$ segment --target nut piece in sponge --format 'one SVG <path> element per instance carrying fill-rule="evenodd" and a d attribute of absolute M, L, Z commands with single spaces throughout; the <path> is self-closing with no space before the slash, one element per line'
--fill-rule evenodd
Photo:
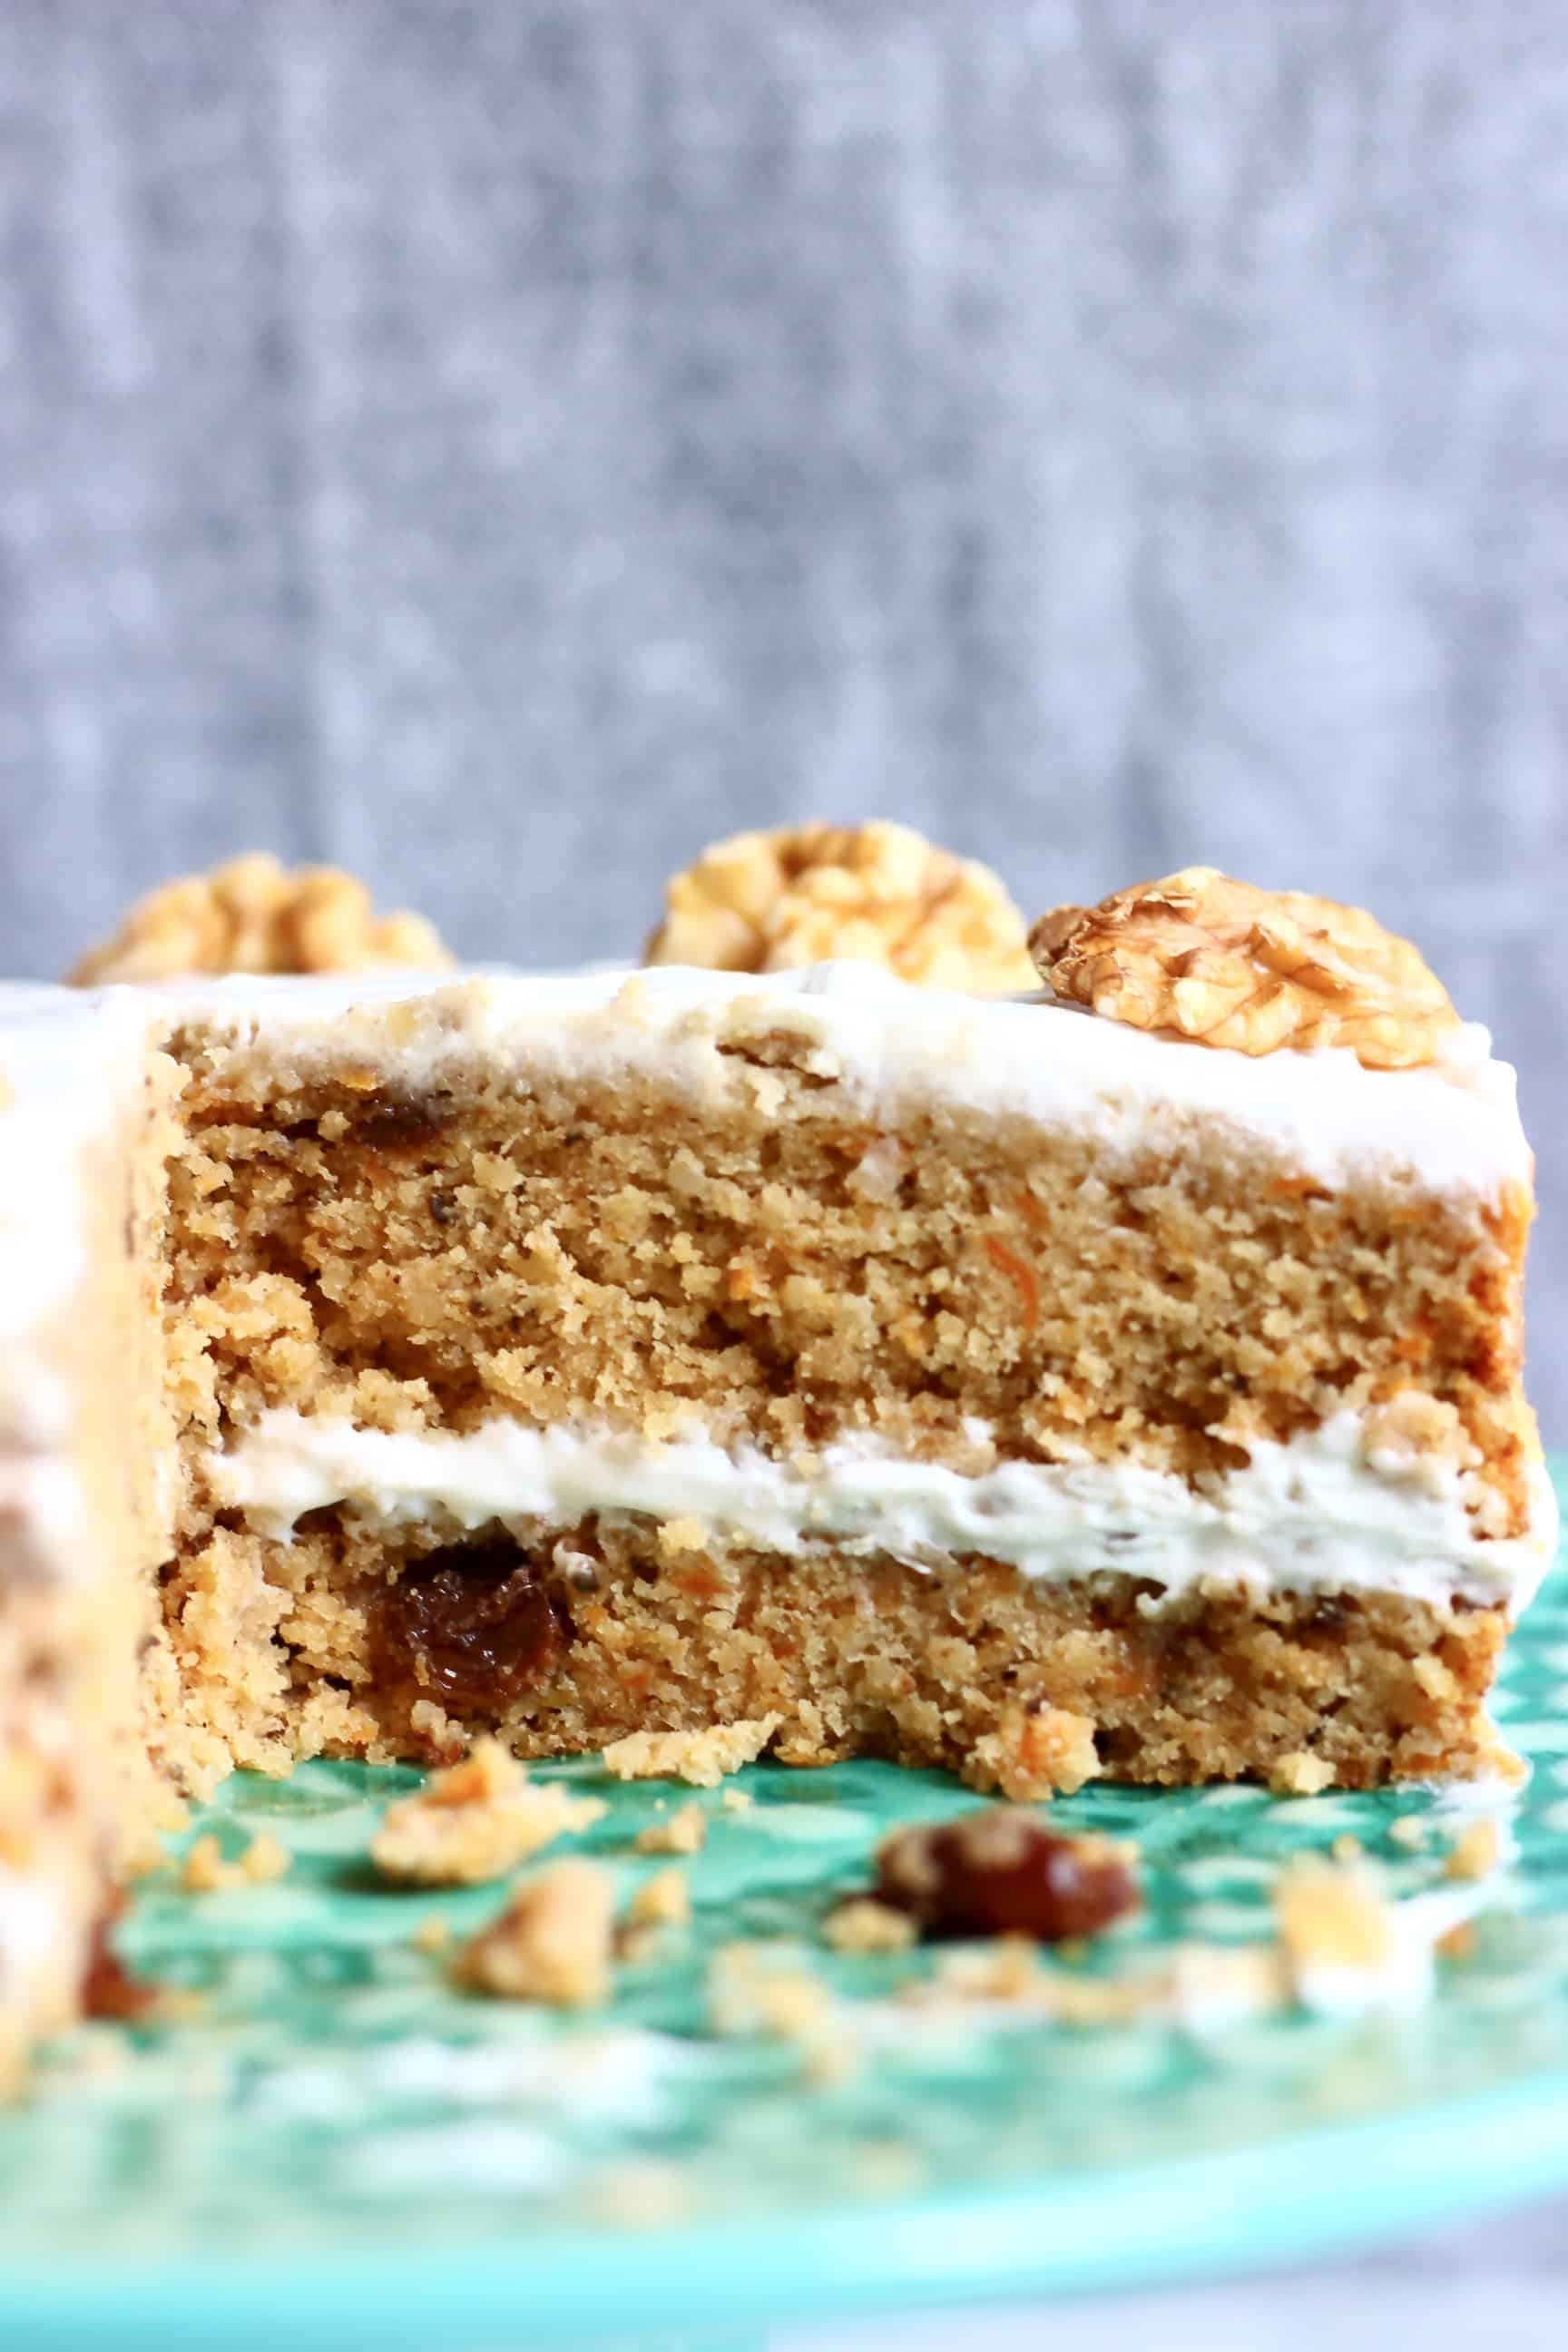
<path fill-rule="evenodd" d="M 647 961 L 759 973 L 789 970 L 832 958 L 873 962 L 914 983 L 988 995 L 1029 991 L 1037 985 L 1026 946 L 1024 919 L 996 876 L 982 864 L 957 858 L 905 825 L 877 820 L 855 828 L 819 824 L 740 835 L 713 845 L 666 886 L 667 914 L 646 948 Z"/>
<path fill-rule="evenodd" d="M 112 935 L 81 958 L 68 976 L 73 986 L 147 982 L 189 974 L 300 974 L 402 967 L 445 970 L 455 961 L 426 919 L 405 910 L 376 915 L 366 885 L 339 869 L 306 866 L 289 872 L 269 853 L 241 856 L 204 874 L 181 877 L 154 889 L 131 908 Z"/>
<path fill-rule="evenodd" d="M 1141 1030 L 1166 1032 L 1255 1056 L 1283 1048 L 1348 1047 L 1369 1068 L 1415 1067 L 1436 1060 L 1460 1024 L 1447 994 L 1412 943 L 1388 932 L 1366 911 L 1300 892 L 1268 892 L 1203 866 L 1113 894 L 1093 908 L 1058 907 L 1034 925 L 1029 944 L 1040 973 L 1057 996 Z"/>

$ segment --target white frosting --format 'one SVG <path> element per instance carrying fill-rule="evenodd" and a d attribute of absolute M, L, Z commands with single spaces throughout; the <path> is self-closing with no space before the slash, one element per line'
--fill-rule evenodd
<path fill-rule="evenodd" d="M 1131 1462 L 1043 1464 L 1009 1459 L 968 1476 L 858 1437 L 785 1461 L 752 1447 L 725 1449 L 699 1433 L 662 1443 L 575 1424 L 538 1427 L 499 1417 L 469 1432 L 363 1430 L 348 1421 L 275 1409 L 263 1414 L 205 1464 L 215 1498 L 273 1536 L 286 1536 L 307 1511 L 342 1504 L 384 1526 L 441 1512 L 466 1529 L 497 1519 L 529 1530 L 568 1526 L 593 1513 L 605 1519 L 698 1517 L 721 1539 L 793 1555 L 826 1538 L 887 1552 L 917 1565 L 952 1554 L 984 1554 L 1045 1581 L 1116 1571 L 1148 1579 L 1172 1597 L 1211 1580 L 1253 1591 L 1378 1591 L 1443 1603 L 1457 1596 L 1521 1608 L 1541 1579 L 1555 1541 L 1555 1507 L 1543 1476 L 1531 1534 L 1510 1541 L 1479 1538 L 1468 1511 L 1472 1481 L 1454 1467 L 1369 1447 L 1362 1417 L 1349 1411 L 1285 1444 L 1257 1443 L 1248 1465 L 1194 1487 L 1178 1476 Z"/>
<path fill-rule="evenodd" d="M 89 996 L 63 989 L 0 983 L 0 1442 L 43 1454 L 65 1441 L 74 1414 L 71 1396 L 57 1362 L 58 1339 L 88 1273 L 89 1147 L 112 1135 L 142 1081 L 147 1020 L 145 1006 L 122 989 Z"/>
<path fill-rule="evenodd" d="M 395 1069 L 401 1084 L 416 1087 L 478 1055 L 514 1071 L 521 1089 L 563 1078 L 608 1084 L 642 1075 L 708 1100 L 734 1097 L 762 1076 L 721 1048 L 745 1034 L 784 1028 L 805 1042 L 811 1069 L 868 1117 L 933 1100 L 990 1116 L 1013 1115 L 1090 1136 L 1114 1156 L 1146 1147 L 1180 1150 L 1199 1119 L 1271 1150 L 1293 1170 L 1330 1187 L 1363 1175 L 1430 1192 L 1495 1196 L 1506 1183 L 1529 1184 L 1532 1161 L 1517 1117 L 1513 1070 L 1491 1057 L 1486 1030 L 1467 1024 L 1438 1064 L 1412 1071 L 1368 1071 L 1346 1050 L 1247 1056 L 1135 1029 L 1037 998 L 986 1000 L 911 986 L 868 964 L 835 963 L 763 977 L 672 968 L 561 975 L 472 975 L 455 981 L 405 974 L 178 983 L 145 993 L 164 1024 L 194 1019 L 242 1053 L 252 1045 L 305 1069 L 351 1058 Z"/>
<path fill-rule="evenodd" d="M 71 1915 L 66 1885 L 57 1875 L 43 1870 L 25 1874 L 0 1865 L 0 2014 L 19 2002 L 25 2006 L 35 1987 L 45 1985 L 68 1950 Z"/>

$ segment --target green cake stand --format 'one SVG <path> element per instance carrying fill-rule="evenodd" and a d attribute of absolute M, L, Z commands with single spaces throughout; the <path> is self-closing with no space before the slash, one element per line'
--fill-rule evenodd
<path fill-rule="evenodd" d="M 416 1773 L 316 1762 L 279 1784 L 238 1775 L 193 1825 L 234 1853 L 267 1832 L 294 1856 L 279 1883 L 206 1895 L 184 1893 L 173 1872 L 142 1882 L 121 1931 L 127 1962 L 176 1995 L 156 2024 L 85 2026 L 46 2054 L 32 2102 L 0 2120 L 0 2344 L 32 2352 L 279 2352 L 366 2343 L 379 2350 L 756 2342 L 766 2322 L 1139 2284 L 1294 2260 L 1559 2187 L 1568 2191 L 1568 1570 L 1562 1562 L 1510 1647 L 1497 1711 L 1533 1769 L 1525 1790 L 1274 1799 L 1253 1788 L 1167 1792 L 1096 1786 L 1052 1809 L 1065 1822 L 1139 1841 L 1148 1906 L 1082 1965 L 1116 1973 L 1178 1941 L 1243 1943 L 1268 1934 L 1268 1891 L 1283 1858 L 1354 1836 L 1403 1901 L 1443 1884 L 1443 1858 L 1478 1809 L 1497 1812 L 1518 1852 L 1482 1893 L 1468 1949 L 1439 1966 L 1431 1999 L 1386 2011 L 1211 2021 L 1203 2032 L 1144 2021 L 1081 2032 L 992 2016 L 934 2021 L 896 1997 L 931 1956 L 830 1954 L 819 1928 L 891 1824 L 960 1811 L 976 1801 L 945 1778 L 864 1762 L 806 1774 L 763 1765 L 741 1776 L 749 1809 L 716 1792 L 609 1781 L 592 1759 L 541 1770 L 608 1800 L 606 1816 L 571 1844 L 611 1865 L 627 1890 L 662 1863 L 635 1853 L 635 1832 L 660 1809 L 695 1801 L 708 1816 L 708 1843 L 686 1867 L 695 1919 L 620 1975 L 613 2007 L 576 2019 L 452 1990 L 427 1923 L 468 1933 L 504 1901 L 504 1885 L 436 1894 L 386 1888 L 365 1859 L 379 1811 Z M 706 1987 L 715 1948 L 742 1937 L 824 1977 L 856 2019 L 859 2065 L 813 2082 L 794 2045 L 712 2032 Z"/>

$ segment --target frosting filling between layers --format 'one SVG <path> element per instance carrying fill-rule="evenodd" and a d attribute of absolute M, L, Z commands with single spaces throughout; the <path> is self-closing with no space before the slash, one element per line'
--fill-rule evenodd
<path fill-rule="evenodd" d="M 217 1506 L 241 1511 L 260 1533 L 286 1538 L 305 1513 L 336 1505 L 390 1530 L 437 1514 L 466 1529 L 497 1520 L 531 1532 L 599 1518 L 700 1519 L 717 1543 L 793 1555 L 826 1540 L 891 1555 L 917 1567 L 962 1554 L 1007 1562 L 1030 1580 L 1069 1580 L 1108 1571 L 1148 1580 L 1169 1600 L 1209 1581 L 1255 1591 L 1383 1591 L 1444 1605 L 1457 1599 L 1522 1609 L 1552 1559 L 1557 1515 L 1549 1483 L 1540 1472 L 1529 1534 L 1507 1540 L 1479 1536 L 1468 1509 L 1475 1481 L 1456 1465 L 1375 1447 L 1362 1415 L 1349 1410 L 1285 1443 L 1255 1441 L 1247 1466 L 1198 1483 L 1131 1461 L 1002 1462 L 969 1475 L 862 1436 L 784 1459 L 751 1446 L 722 1446 L 698 1431 L 664 1442 L 576 1423 L 540 1427 L 497 1417 L 470 1431 L 379 1431 L 285 1408 L 268 1411 L 205 1458 L 205 1475 Z M 984 1424 L 969 1423 L 964 1433 L 984 1444 Z"/>

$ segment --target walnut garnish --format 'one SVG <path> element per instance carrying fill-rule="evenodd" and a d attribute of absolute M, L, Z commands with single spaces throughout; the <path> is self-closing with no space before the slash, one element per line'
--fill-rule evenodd
<path fill-rule="evenodd" d="M 873 962 L 912 982 L 991 995 L 1032 990 L 1037 984 L 1026 947 L 1024 919 L 996 876 L 982 864 L 958 858 L 902 824 L 877 820 L 855 828 L 819 824 L 742 834 L 713 845 L 666 886 L 667 917 L 647 944 L 647 961 L 752 972 L 779 971 L 833 958 Z"/>
<path fill-rule="evenodd" d="M 1111 895 L 1094 908 L 1060 907 L 1041 919 L 1029 936 L 1037 969 L 1056 994 L 1139 1029 L 1168 1032 L 1257 1056 L 1280 1048 L 1349 1047 L 1368 1068 L 1405 1068 L 1430 1063 L 1460 1022 L 1445 991 L 1412 943 L 1388 932 L 1365 910 L 1298 892 L 1268 892 L 1202 866 Z"/>
<path fill-rule="evenodd" d="M 425 918 L 403 910 L 376 916 L 366 885 L 339 869 L 309 866 L 289 872 L 270 854 L 256 853 L 236 858 L 205 873 L 174 879 L 146 895 L 131 908 L 110 938 L 82 957 L 68 977 L 74 986 L 143 982 L 186 974 L 258 973 L 276 974 L 365 971 L 384 967 L 449 968 L 454 961 Z"/>

